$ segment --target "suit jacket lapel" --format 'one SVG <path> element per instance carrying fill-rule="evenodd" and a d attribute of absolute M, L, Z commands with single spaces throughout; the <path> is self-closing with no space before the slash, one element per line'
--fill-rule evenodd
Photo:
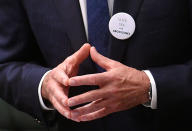
<path fill-rule="evenodd" d="M 64 26 L 66 30 L 66 32 L 68 36 L 71 41 L 72 46 L 76 52 L 83 44 L 87 42 L 86 33 L 85 35 L 85 30 L 82 17 L 80 6 L 78 0 L 54 0 L 56 8 L 57 8 L 59 16 L 60 16 L 63 21 Z M 137 16 L 144 0 L 115 0 L 114 3 L 113 15 L 119 12 L 125 12 L 129 14 L 133 17 L 136 22 L 136 32 L 137 30 Z M 126 40 L 119 40 L 117 39 L 112 36 L 110 36 L 109 45 L 109 57 L 115 60 L 121 61 L 123 60 L 123 56 L 131 40 L 134 36 L 134 34 L 130 39 Z"/>
<path fill-rule="evenodd" d="M 56 8 L 58 12 L 59 18 L 60 16 L 62 21 L 63 19 L 64 28 L 65 26 L 66 33 L 68 36 L 71 42 L 72 46 L 74 50 L 75 51 L 79 49 L 83 44 L 87 42 L 84 25 L 83 22 L 81 11 L 80 7 L 79 2 L 78 0 L 54 0 Z"/>
<path fill-rule="evenodd" d="M 83 20 L 80 7 L 79 0 L 54 0 L 56 8 L 58 12 L 59 17 L 61 17 L 61 19 L 63 22 L 64 29 L 66 30 L 66 34 L 67 34 L 71 42 L 72 48 L 74 49 L 73 53 L 79 49 L 83 44 L 87 42 L 87 39 L 84 26 Z M 80 66 L 79 74 L 84 75 L 82 74 L 89 73 L 94 73 L 96 69 L 93 65 L 94 65 L 90 57 L 87 58 Z"/>
<path fill-rule="evenodd" d="M 137 16 L 141 7 L 141 6 L 143 2 L 143 0 L 115 0 L 114 3 L 114 9 L 113 14 L 119 13 L 120 12 L 124 12 L 130 14 L 134 19 L 136 23 L 136 29 L 137 27 Z M 123 61 L 123 56 L 128 46 L 128 45 L 133 37 L 134 37 L 134 35 L 130 38 L 127 40 L 119 40 L 115 38 L 111 35 L 110 38 L 109 57 L 115 60 L 122 61 Z M 137 32 L 137 29 L 136 30 Z"/>

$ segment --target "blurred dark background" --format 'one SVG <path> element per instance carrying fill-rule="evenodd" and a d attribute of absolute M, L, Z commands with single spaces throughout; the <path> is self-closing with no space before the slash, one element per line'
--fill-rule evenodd
<path fill-rule="evenodd" d="M 39 123 L 35 119 L 24 113 L 17 110 L 6 103 L 2 100 L 0 98 L 0 131 L 53 131 L 55 130 L 53 126 L 53 128 L 48 130 L 45 126 Z"/>

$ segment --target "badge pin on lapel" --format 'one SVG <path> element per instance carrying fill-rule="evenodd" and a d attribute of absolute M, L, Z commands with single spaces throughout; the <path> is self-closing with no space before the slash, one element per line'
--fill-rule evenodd
<path fill-rule="evenodd" d="M 112 17 L 109 22 L 109 28 L 110 32 L 112 35 L 114 37 L 120 40 L 124 40 L 128 39 L 134 34 L 135 30 L 136 27 L 135 22 L 132 16 L 126 13 L 118 13 L 113 16 Z"/>

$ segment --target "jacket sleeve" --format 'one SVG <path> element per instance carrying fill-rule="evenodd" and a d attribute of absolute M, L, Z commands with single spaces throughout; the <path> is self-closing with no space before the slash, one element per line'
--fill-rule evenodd
<path fill-rule="evenodd" d="M 24 9 L 23 9 L 19 0 L 0 0 L 0 97 L 4 100 L 18 109 L 31 115 L 36 118 L 40 120 L 44 120 L 43 112 L 41 108 L 38 96 L 38 85 L 44 73 L 50 69 L 43 66 L 44 64 L 40 50 L 37 45 L 32 33 L 30 26 L 24 13 L 25 13 Z"/>
<path fill-rule="evenodd" d="M 159 109 L 173 109 L 183 108 L 187 109 L 192 101 L 192 52 L 188 50 L 187 56 L 184 59 L 187 61 L 180 62 L 173 65 L 169 65 L 161 67 L 153 67 L 149 69 L 154 77 L 157 89 L 157 105 Z M 190 24 L 192 20 L 192 0 L 189 0 L 189 10 Z M 179 51 L 177 56 L 181 56 L 179 54 L 186 52 L 187 51 L 181 49 L 180 53 Z M 187 44 L 190 49 L 191 42 L 191 38 L 189 38 L 190 40 Z M 188 36 L 191 37 L 192 35 L 191 31 L 190 31 Z M 191 30 L 191 26 L 190 25 L 189 29 Z M 181 45 L 182 47 L 182 43 L 180 43 Z"/>
<path fill-rule="evenodd" d="M 150 70 L 155 80 L 157 89 L 157 108 L 162 109 L 166 109 L 180 107 L 188 107 L 189 103 L 191 103 L 192 99 L 192 61 L 191 61 L 186 64 L 174 65 L 164 67 L 150 68 Z"/>

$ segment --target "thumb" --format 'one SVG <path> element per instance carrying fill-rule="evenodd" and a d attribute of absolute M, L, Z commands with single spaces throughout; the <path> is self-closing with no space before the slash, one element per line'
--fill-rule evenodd
<path fill-rule="evenodd" d="M 109 70 L 116 67 L 115 65 L 118 65 L 116 64 L 117 62 L 106 57 L 98 53 L 95 47 L 91 47 L 90 52 L 91 57 L 93 61 L 99 65 L 101 67 L 107 70 Z"/>

